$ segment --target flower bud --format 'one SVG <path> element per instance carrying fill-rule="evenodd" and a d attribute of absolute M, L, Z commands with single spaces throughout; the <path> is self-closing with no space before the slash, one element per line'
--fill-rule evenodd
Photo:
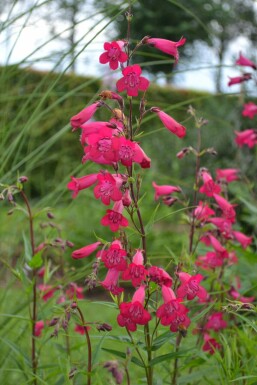
<path fill-rule="evenodd" d="M 72 248 L 74 247 L 74 243 L 70 242 L 71 241 L 66 240 L 66 246 Z"/>
<path fill-rule="evenodd" d="M 50 327 L 54 326 L 58 323 L 59 319 L 58 317 L 54 317 L 49 323 L 48 326 Z"/>
<path fill-rule="evenodd" d="M 182 159 L 183 158 L 189 153 L 191 149 L 188 147 L 186 147 L 184 148 L 176 154 L 176 156 L 178 159 Z"/>
<path fill-rule="evenodd" d="M 96 327 L 98 331 L 110 331 L 112 330 L 112 326 L 106 323 L 103 323 L 96 326 Z"/>
<path fill-rule="evenodd" d="M 49 219 L 54 219 L 54 215 L 50 212 L 49 213 L 48 211 L 47 216 Z"/>
<path fill-rule="evenodd" d="M 19 177 L 18 181 L 21 183 L 26 183 L 28 181 L 28 177 L 24 176 L 20 176 L 22 177 Z"/>

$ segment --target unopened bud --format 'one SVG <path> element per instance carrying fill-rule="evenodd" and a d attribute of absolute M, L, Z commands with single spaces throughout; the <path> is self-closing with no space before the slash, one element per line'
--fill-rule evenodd
<path fill-rule="evenodd" d="M 73 301 L 71 305 L 71 306 L 72 309 L 76 309 L 77 307 L 77 302 L 75 301 Z"/>
<path fill-rule="evenodd" d="M 13 195 L 10 193 L 8 193 L 7 198 L 9 202 L 13 202 Z"/>
<path fill-rule="evenodd" d="M 50 335 L 51 339 L 53 337 L 57 337 L 58 336 L 59 328 L 58 327 L 54 329 L 54 332 Z"/>
<path fill-rule="evenodd" d="M 207 150 L 206 148 L 206 153 L 208 153 L 214 156 L 218 155 L 217 154 L 217 151 L 213 148 L 208 148 Z"/>
<path fill-rule="evenodd" d="M 102 324 L 97 325 L 97 327 L 96 327 L 98 331 L 110 331 L 112 330 L 112 326 L 106 323 L 102 323 Z"/>
<path fill-rule="evenodd" d="M 176 156 L 178 159 L 182 159 L 183 158 L 189 153 L 191 149 L 188 147 L 183 148 L 181 151 L 178 152 Z"/>
<path fill-rule="evenodd" d="M 58 317 L 54 317 L 49 323 L 48 326 L 50 327 L 54 326 L 58 323 L 59 319 Z"/>
<path fill-rule="evenodd" d="M 68 376 L 69 376 L 69 379 L 72 379 L 75 375 L 77 371 L 77 368 L 75 367 L 71 369 Z"/>
<path fill-rule="evenodd" d="M 28 177 L 24 176 L 20 176 L 22 177 L 19 177 L 18 181 L 21 183 L 26 183 L 28 181 Z"/>
<path fill-rule="evenodd" d="M 163 197 L 162 201 L 163 201 L 164 204 L 170 207 L 171 206 L 179 199 L 175 197 L 167 196 L 169 197 Z"/>
<path fill-rule="evenodd" d="M 53 213 L 49 212 L 48 211 L 47 216 L 49 219 L 54 219 L 54 217 Z"/>
<path fill-rule="evenodd" d="M 74 243 L 70 242 L 71 241 L 66 240 L 66 246 L 67 246 L 71 248 L 75 247 L 74 246 Z"/>

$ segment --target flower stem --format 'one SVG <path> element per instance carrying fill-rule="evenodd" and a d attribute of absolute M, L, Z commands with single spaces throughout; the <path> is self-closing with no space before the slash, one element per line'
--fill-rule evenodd
<path fill-rule="evenodd" d="M 77 306 L 78 313 L 79 313 L 82 325 L 84 328 L 86 338 L 87 342 L 88 355 L 87 372 L 87 385 L 91 385 L 91 381 L 92 363 L 92 350 L 91 343 L 87 327 L 85 324 L 85 320 L 82 312 L 80 308 Z"/>
<path fill-rule="evenodd" d="M 173 373 L 172 377 L 171 382 L 172 385 L 177 385 L 178 369 L 178 362 L 179 358 L 177 356 L 174 361 L 174 366 Z M 182 335 L 179 333 L 176 339 L 176 343 L 175 352 L 177 355 L 179 348 L 182 338 Z"/>

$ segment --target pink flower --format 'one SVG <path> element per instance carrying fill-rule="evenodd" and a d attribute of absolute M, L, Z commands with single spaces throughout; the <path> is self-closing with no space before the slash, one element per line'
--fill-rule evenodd
<path fill-rule="evenodd" d="M 199 255 L 195 263 L 195 264 L 205 270 L 209 270 L 214 269 L 223 265 L 224 261 L 224 259 L 220 253 L 214 252 L 207 252 L 206 255 L 200 256 Z"/>
<path fill-rule="evenodd" d="M 71 118 L 70 123 L 73 128 L 72 132 L 73 131 L 74 131 L 87 121 L 93 116 L 97 109 L 98 108 L 102 105 L 102 103 L 98 101 L 87 107 L 80 112 L 76 115 Z"/>
<path fill-rule="evenodd" d="M 228 253 L 226 249 L 227 248 L 224 248 L 218 240 L 218 239 L 213 236 L 212 234 L 208 233 L 200 238 L 200 241 L 204 243 L 206 246 L 210 246 L 211 245 L 217 253 L 221 255 L 223 258 L 227 258 L 228 257 Z"/>
<path fill-rule="evenodd" d="M 219 195 L 215 194 L 213 194 L 213 196 L 221 210 L 222 210 L 222 214 L 224 218 L 225 218 L 232 223 L 234 223 L 236 218 L 236 213 L 233 207 L 235 206 L 233 205 L 232 205 L 224 198 Z"/>
<path fill-rule="evenodd" d="M 164 304 L 157 309 L 156 316 L 161 319 L 161 324 L 165 326 L 170 326 L 170 329 L 172 332 L 183 331 L 189 327 L 191 320 L 187 316 L 188 310 L 182 303 L 182 297 L 177 299 L 172 289 L 168 287 L 163 285 L 162 288 L 162 293 L 164 301 Z"/>
<path fill-rule="evenodd" d="M 122 198 L 122 202 L 125 207 L 129 207 L 131 205 L 132 201 L 132 200 L 129 189 L 127 188 L 125 191 L 125 192 Z"/>
<path fill-rule="evenodd" d="M 97 163 L 104 164 L 111 164 L 114 160 L 114 151 L 112 145 L 112 137 L 113 133 L 110 127 L 105 127 L 98 130 L 98 133 L 89 135 L 87 138 L 88 147 L 87 145 L 84 149 L 86 154 L 83 159 L 83 162 L 90 160 Z"/>
<path fill-rule="evenodd" d="M 71 300 L 73 299 L 74 295 L 78 298 L 76 299 L 83 299 L 84 297 L 83 293 L 84 289 L 83 287 L 79 287 L 76 283 L 71 282 L 69 285 L 69 286 L 65 293 L 67 297 Z"/>
<path fill-rule="evenodd" d="M 106 134 L 107 132 L 106 136 L 111 137 L 116 133 L 117 129 L 117 125 L 113 123 L 109 122 L 99 121 L 93 121 L 95 122 L 90 122 L 82 125 L 81 127 L 82 131 L 82 134 L 80 138 L 80 141 L 82 145 L 88 144 L 90 143 L 91 145 L 92 140 L 90 142 L 89 137 L 89 136 L 93 134 L 101 134 L 102 132 Z M 107 129 L 104 132 L 103 129 Z"/>
<path fill-rule="evenodd" d="M 122 215 L 122 212 L 124 207 L 122 203 L 122 201 L 119 201 L 114 204 L 113 210 L 106 210 L 107 214 L 101 219 L 101 224 L 104 226 L 109 226 L 111 231 L 115 232 L 119 230 L 120 227 L 127 227 L 129 224 L 128 220 Z"/>
<path fill-rule="evenodd" d="M 119 79 L 116 84 L 118 92 L 122 92 L 122 91 L 126 90 L 128 96 L 138 96 L 138 92 L 139 90 L 144 91 L 146 91 L 149 86 L 149 80 L 144 77 L 140 76 L 142 71 L 139 65 L 135 64 L 136 65 L 129 66 L 124 69 L 123 68 L 122 75 L 123 73 L 123 78 Z"/>
<path fill-rule="evenodd" d="M 109 291 L 114 295 L 119 295 L 122 291 L 123 293 L 124 289 L 118 286 L 118 282 L 120 273 L 116 268 L 112 268 L 110 269 L 109 269 L 105 278 L 104 281 L 101 282 L 101 284 L 105 289 Z"/>
<path fill-rule="evenodd" d="M 211 329 L 215 331 L 216 332 L 227 327 L 227 323 L 224 319 L 223 321 L 223 313 L 221 312 L 215 312 L 208 317 L 208 320 L 204 327 L 205 330 L 209 330 Z"/>
<path fill-rule="evenodd" d="M 205 332 L 204 337 L 205 344 L 204 344 L 202 349 L 207 352 L 211 354 L 214 354 L 217 349 L 219 350 L 221 349 L 221 345 L 216 341 L 217 340 L 213 338 L 208 334 L 206 333 Z"/>
<path fill-rule="evenodd" d="M 97 182 L 97 178 L 98 174 L 89 174 L 89 175 L 78 178 L 72 177 L 74 176 L 71 177 L 72 181 L 67 184 L 67 188 L 72 191 L 73 191 L 72 198 L 76 198 L 79 192 L 80 191 L 87 188 L 91 186 L 95 183 Z"/>
<path fill-rule="evenodd" d="M 48 299 L 52 298 L 56 290 L 57 289 L 50 285 L 49 285 L 42 284 L 38 285 L 39 292 L 40 290 L 43 294 L 42 298 L 44 302 L 48 301 Z"/>
<path fill-rule="evenodd" d="M 199 203 L 195 210 L 194 211 L 194 215 L 197 220 L 202 221 L 206 221 L 210 216 L 215 214 L 214 210 L 211 209 L 208 205 L 208 204 L 202 201 L 199 201 Z"/>
<path fill-rule="evenodd" d="M 179 272 L 178 275 L 181 282 L 181 284 L 177 290 L 177 296 L 182 298 L 187 297 L 188 301 L 193 299 L 197 296 L 201 301 L 205 301 L 206 300 L 208 295 L 206 289 L 199 285 L 199 284 L 202 280 L 204 277 L 200 274 L 194 275 L 196 276 L 191 276 L 190 274 L 183 272 Z"/>
<path fill-rule="evenodd" d="M 245 57 L 240 53 L 239 59 L 237 59 L 236 64 L 242 66 L 247 66 L 252 68 L 256 70 L 257 68 L 255 64 L 250 60 Z"/>
<path fill-rule="evenodd" d="M 139 286 L 142 282 L 142 281 L 146 280 L 147 272 L 143 264 L 144 260 L 142 252 L 142 250 L 138 249 L 132 260 L 132 263 L 130 263 L 127 269 L 123 272 L 122 277 L 125 280 L 131 280 L 133 286 L 135 287 Z"/>
<path fill-rule="evenodd" d="M 83 335 L 85 334 L 85 328 L 84 326 L 77 324 L 76 323 L 74 330 L 76 333 Z M 86 326 L 86 329 L 89 330 L 90 330 L 90 327 L 88 326 Z"/>
<path fill-rule="evenodd" d="M 44 266 L 42 267 L 38 270 L 37 275 L 41 278 L 43 278 L 45 274 L 45 269 L 46 271 L 45 266 Z"/>
<path fill-rule="evenodd" d="M 257 113 L 257 105 L 252 102 L 250 102 L 245 104 L 244 105 L 244 110 L 242 111 L 242 115 L 245 117 L 249 117 L 251 119 L 255 118 L 254 117 Z"/>
<path fill-rule="evenodd" d="M 220 180 L 224 180 L 228 183 L 232 182 L 239 179 L 239 177 L 238 175 L 240 171 L 239 169 L 216 169 L 216 179 Z"/>
<path fill-rule="evenodd" d="M 164 285 L 168 287 L 171 287 L 173 281 L 169 274 L 163 269 L 156 266 L 150 266 L 152 267 L 148 268 L 148 274 L 149 280 L 156 283 L 161 286 Z"/>
<path fill-rule="evenodd" d="M 135 292 L 133 296 L 132 301 L 127 303 L 124 302 L 120 304 L 120 313 L 117 318 L 118 325 L 122 327 L 126 327 L 130 331 L 136 331 L 137 325 L 145 325 L 151 320 L 151 316 L 149 312 L 144 309 L 145 291 L 144 286 L 140 286 Z"/>
<path fill-rule="evenodd" d="M 231 296 L 233 298 L 238 301 L 242 302 L 243 303 L 250 303 L 254 301 L 255 299 L 255 297 L 251 296 L 253 297 L 247 297 L 243 296 L 232 286 L 229 292 L 229 293 Z"/>
<path fill-rule="evenodd" d="M 157 185 L 153 180 L 152 185 L 155 190 L 155 194 L 154 199 L 157 200 L 162 196 L 165 195 L 169 195 L 175 192 L 181 192 L 181 188 L 177 186 L 167 185 Z"/>
<path fill-rule="evenodd" d="M 242 233 L 243 232 L 236 231 L 232 231 L 232 233 L 234 237 L 241 245 L 244 249 L 248 247 L 252 242 L 252 237 L 249 237 Z"/>
<path fill-rule="evenodd" d="M 255 129 L 248 129 L 240 132 L 236 131 L 235 132 L 236 136 L 235 141 L 238 146 L 241 147 L 246 144 L 249 148 L 253 148 L 257 143 L 257 130 Z"/>
<path fill-rule="evenodd" d="M 202 187 L 199 190 L 200 193 L 204 194 L 209 197 L 212 197 L 214 193 L 218 194 L 221 192 L 221 188 L 214 182 L 211 176 L 208 172 L 204 171 L 201 175 L 203 179 L 204 183 Z"/>
<path fill-rule="evenodd" d="M 230 79 L 228 83 L 228 87 L 229 86 L 236 84 L 239 84 L 245 81 L 251 80 L 252 76 L 250 73 L 246 73 L 241 76 L 236 77 L 232 77 L 228 78 Z"/>
<path fill-rule="evenodd" d="M 138 144 L 138 143 L 130 141 L 130 140 L 123 137 L 113 137 L 112 140 L 112 148 L 115 154 L 114 159 L 116 162 L 120 161 L 123 165 L 127 167 L 132 166 L 132 163 L 135 162 L 140 164 L 142 168 L 149 168 L 151 160 L 146 155 Z"/>
<path fill-rule="evenodd" d="M 215 217 L 213 218 L 209 218 L 208 221 L 218 228 L 221 233 L 225 238 L 230 239 L 232 236 L 231 232 L 232 230 L 232 223 L 228 220 L 225 218 Z"/>
<path fill-rule="evenodd" d="M 34 334 L 36 337 L 40 337 L 42 333 L 42 331 L 44 327 L 44 321 L 42 320 L 38 321 L 35 324 Z"/>
<path fill-rule="evenodd" d="M 119 271 L 123 271 L 126 270 L 127 266 L 126 258 L 127 254 L 126 250 L 122 249 L 121 241 L 117 240 L 113 242 L 108 250 L 102 250 L 97 253 L 97 258 L 101 258 L 105 265 L 108 269 L 114 268 Z"/>
<path fill-rule="evenodd" d="M 157 113 L 158 116 L 166 128 L 171 132 L 180 138 L 183 138 L 186 134 L 186 128 L 170 116 L 164 112 L 162 111 L 157 107 L 153 107 L 150 109 L 152 113 L 153 112 Z"/>
<path fill-rule="evenodd" d="M 110 204 L 110 200 L 117 201 L 118 201 L 122 199 L 122 195 L 121 191 L 117 188 L 115 180 L 111 174 L 107 172 L 103 172 L 103 173 L 97 175 L 98 183 L 94 189 L 94 194 L 96 198 L 97 199 L 101 199 L 103 203 L 103 204 L 108 205 Z"/>
<path fill-rule="evenodd" d="M 82 249 L 75 250 L 72 254 L 72 258 L 77 259 L 79 259 L 87 257 L 93 253 L 101 244 L 99 241 L 92 244 L 90 244 L 81 248 Z"/>
<path fill-rule="evenodd" d="M 119 66 L 119 62 L 123 63 L 127 61 L 128 57 L 126 53 L 122 51 L 123 45 L 124 47 L 124 42 L 120 41 L 114 41 L 110 43 L 105 41 L 104 45 L 104 48 L 106 52 L 102 53 L 99 58 L 99 62 L 102 64 L 105 64 L 109 62 L 109 65 L 112 70 L 116 70 Z"/>
<path fill-rule="evenodd" d="M 176 42 L 164 39 L 158 38 L 150 38 L 146 37 L 148 38 L 143 39 L 143 42 L 152 46 L 155 48 L 172 56 L 175 58 L 175 63 L 177 63 L 179 58 L 178 46 L 179 47 L 185 45 L 186 39 L 182 37 L 178 42 Z"/>

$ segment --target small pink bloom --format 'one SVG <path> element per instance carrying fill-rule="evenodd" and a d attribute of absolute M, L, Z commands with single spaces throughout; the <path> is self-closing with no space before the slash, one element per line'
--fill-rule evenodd
<path fill-rule="evenodd" d="M 202 201 L 199 201 L 199 203 L 195 210 L 194 211 L 194 215 L 197 220 L 202 221 L 206 221 L 210 216 L 215 214 L 214 210 L 211 209 L 208 205 L 208 204 Z"/>
<path fill-rule="evenodd" d="M 250 73 L 246 73 L 241 76 L 236 77 L 232 77 L 228 78 L 230 79 L 228 83 L 228 87 L 229 86 L 242 83 L 243 82 L 247 81 L 251 79 L 252 79 L 252 75 Z"/>
<path fill-rule="evenodd" d="M 200 256 L 198 256 L 196 261 L 195 264 L 205 270 L 209 270 L 214 269 L 218 267 L 221 267 L 224 263 L 224 258 L 219 253 L 215 252 L 207 252 L 206 255 Z"/>
<path fill-rule="evenodd" d="M 252 237 L 249 237 L 242 233 L 243 232 L 236 231 L 232 231 L 232 233 L 234 237 L 241 245 L 244 249 L 248 247 L 252 242 Z"/>
<path fill-rule="evenodd" d="M 239 177 L 238 175 L 240 171 L 239 169 L 216 169 L 216 179 L 219 180 L 224 180 L 228 183 L 232 182 L 239 179 Z"/>
<path fill-rule="evenodd" d="M 81 190 L 85 189 L 91 186 L 97 182 L 97 178 L 98 174 L 89 174 L 89 175 L 78 178 L 72 177 L 74 176 L 71 177 L 72 181 L 67 184 L 67 188 L 72 191 L 73 191 L 72 198 L 75 198 Z"/>
<path fill-rule="evenodd" d="M 151 315 L 148 311 L 144 309 L 145 291 L 144 287 L 140 286 L 136 291 L 133 296 L 132 301 L 127 303 L 124 302 L 120 304 L 120 313 L 117 318 L 118 325 L 122 327 L 126 327 L 130 331 L 136 331 L 137 325 L 144 325 L 148 323 L 151 319 Z"/>
<path fill-rule="evenodd" d="M 204 335 L 204 340 L 205 342 L 202 349 L 207 352 L 211 354 L 214 354 L 216 350 L 220 350 L 221 348 L 221 346 L 216 340 L 206 333 Z"/>
<path fill-rule="evenodd" d="M 153 112 L 157 113 L 158 116 L 166 128 L 171 132 L 177 136 L 177 137 L 182 138 L 186 135 L 186 128 L 170 116 L 164 112 L 162 111 L 157 107 L 152 107 L 151 110 L 151 112 Z"/>
<path fill-rule="evenodd" d="M 227 201 L 227 200 L 219 195 L 215 194 L 213 194 L 213 196 L 221 210 L 222 210 L 223 216 L 225 218 L 232 223 L 234 223 L 236 218 L 236 213 L 233 207 L 235 206 L 231 204 Z"/>
<path fill-rule="evenodd" d="M 237 59 L 236 64 L 242 66 L 247 66 L 252 68 L 256 70 L 257 68 L 254 62 L 253 62 L 245 57 L 240 53 L 239 59 Z"/>
<path fill-rule="evenodd" d="M 104 281 L 101 282 L 101 284 L 105 289 L 109 291 L 114 295 L 119 295 L 122 291 L 123 293 L 124 289 L 118 286 L 119 277 L 120 273 L 116 268 L 112 268 L 110 269 L 109 269 L 105 278 Z"/>
<path fill-rule="evenodd" d="M 204 243 L 206 246 L 210 246 L 211 245 L 217 253 L 221 255 L 222 258 L 226 258 L 228 257 L 228 253 L 226 249 L 226 248 L 223 247 L 217 238 L 215 238 L 212 234 L 208 233 L 200 238 L 200 241 Z"/>
<path fill-rule="evenodd" d="M 229 293 L 231 296 L 233 298 L 238 301 L 242 302 L 243 303 L 250 303 L 254 301 L 255 299 L 255 297 L 251 296 L 253 297 L 247 297 L 243 296 L 232 286 L 229 292 Z"/>
<path fill-rule="evenodd" d="M 127 254 L 126 250 L 122 249 L 122 246 L 120 241 L 117 240 L 113 242 L 108 250 L 102 250 L 97 253 L 97 258 L 101 258 L 105 265 L 108 269 L 114 268 L 119 271 L 123 271 L 126 270 L 127 266 L 126 258 Z"/>
<path fill-rule="evenodd" d="M 72 258 L 77 259 L 79 259 L 84 258 L 92 254 L 101 244 L 99 241 L 92 244 L 85 246 L 80 249 L 76 250 L 72 253 Z"/>
<path fill-rule="evenodd" d="M 151 160 L 146 155 L 138 144 L 138 143 L 130 141 L 130 140 L 123 137 L 113 137 L 112 140 L 112 148 L 115 154 L 114 158 L 115 162 L 116 162 L 120 161 L 123 165 L 127 167 L 132 166 L 132 163 L 135 162 L 140 164 L 142 168 L 149 168 Z"/>
<path fill-rule="evenodd" d="M 149 80 L 144 77 L 140 76 L 142 71 L 139 65 L 135 64 L 136 65 L 129 66 L 124 69 L 123 68 L 122 75 L 123 73 L 123 78 L 119 79 L 116 84 L 118 92 L 122 92 L 122 91 L 126 90 L 128 96 L 138 96 L 138 91 L 140 90 L 142 91 L 146 91 L 149 86 Z"/>
<path fill-rule="evenodd" d="M 76 299 L 83 299 L 84 297 L 83 293 L 84 289 L 83 287 L 79 287 L 76 283 L 71 282 L 69 285 L 69 286 L 65 293 L 67 297 L 71 300 L 73 299 L 74 295 L 78 298 Z"/>
<path fill-rule="evenodd" d="M 215 312 L 208 317 L 208 320 L 204 327 L 205 330 L 209 330 L 211 329 L 215 331 L 216 332 L 227 327 L 227 323 L 224 319 L 223 321 L 223 313 L 221 312 Z"/>
<path fill-rule="evenodd" d="M 82 145 L 88 144 L 94 144 L 98 141 L 96 140 L 92 143 L 92 139 L 90 141 L 89 137 L 94 134 L 97 135 L 104 133 L 106 137 L 111 137 L 115 134 L 117 129 L 117 125 L 113 123 L 109 122 L 99 121 L 93 121 L 95 122 L 91 122 L 84 124 L 81 126 L 82 132 L 80 139 L 80 141 Z M 99 138 L 95 136 L 92 138 L 95 138 L 99 139 Z"/>
<path fill-rule="evenodd" d="M 208 172 L 204 171 L 201 175 L 203 179 L 204 183 L 202 187 L 199 190 L 200 193 L 204 194 L 209 197 L 212 197 L 214 193 L 218 194 L 221 192 L 221 188 L 214 182 L 211 176 Z"/>
<path fill-rule="evenodd" d="M 205 301 L 207 299 L 208 295 L 206 289 L 199 285 L 200 281 L 201 282 L 204 277 L 200 274 L 194 275 L 196 276 L 191 276 L 190 274 L 183 272 L 179 272 L 178 275 L 181 282 L 181 284 L 177 290 L 177 296 L 182 298 L 187 297 L 188 301 L 193 299 L 197 296 L 201 301 Z"/>
<path fill-rule="evenodd" d="M 162 196 L 165 195 L 169 195 L 175 192 L 181 192 L 181 188 L 177 186 L 167 185 L 157 185 L 153 180 L 152 185 L 155 190 L 155 194 L 154 199 L 157 200 Z"/>
<path fill-rule="evenodd" d="M 41 267 L 37 273 L 37 275 L 41 278 L 43 278 L 45 273 L 45 269 L 46 271 L 45 266 L 44 266 L 42 267 Z"/>
<path fill-rule="evenodd" d="M 83 335 L 85 334 L 85 330 L 84 326 L 77 324 L 76 323 L 74 330 L 76 333 Z M 90 330 L 90 327 L 88 326 L 85 327 L 87 328 L 85 329 Z"/>
<path fill-rule="evenodd" d="M 122 198 L 122 194 L 118 187 L 117 189 L 115 178 L 114 180 L 113 176 L 109 173 L 107 172 L 103 172 L 97 176 L 98 182 L 94 189 L 94 194 L 97 200 L 98 199 L 100 198 L 103 203 L 103 204 L 108 205 L 110 204 L 110 200 L 117 201 L 121 200 Z"/>
<path fill-rule="evenodd" d="M 35 331 L 34 333 L 36 337 L 40 337 L 42 333 L 42 331 L 44 327 L 44 321 L 42 320 L 38 321 L 35 324 Z"/>
<path fill-rule="evenodd" d="M 73 128 L 73 132 L 74 131 L 87 121 L 93 116 L 97 109 L 98 108 L 102 105 L 102 103 L 98 101 L 87 107 L 80 112 L 76 115 L 71 118 L 70 123 Z"/>
<path fill-rule="evenodd" d="M 113 134 L 112 129 L 108 127 L 104 127 L 99 130 L 98 133 L 89 135 L 87 138 L 87 144 L 89 145 L 84 148 L 85 155 L 82 161 L 90 160 L 97 163 L 104 164 L 111 164 L 115 160 L 114 156 L 114 152 L 112 142 L 112 138 Z"/>
<path fill-rule="evenodd" d="M 249 117 L 251 119 L 255 118 L 254 117 L 257 113 L 257 105 L 252 102 L 250 102 L 245 104 L 244 105 L 244 110 L 242 111 L 242 115 L 245 117 Z"/>
<path fill-rule="evenodd" d="M 246 144 L 249 148 L 253 148 L 257 143 L 257 130 L 255 129 L 248 129 L 240 132 L 236 131 L 235 132 L 236 136 L 235 141 L 238 146 L 241 147 Z"/>
<path fill-rule="evenodd" d="M 132 201 L 132 200 L 129 189 L 127 188 L 125 191 L 125 192 L 122 198 L 122 202 L 125 207 L 129 207 L 131 205 Z"/>
<path fill-rule="evenodd" d="M 150 45 L 159 50 L 172 56 L 175 58 L 175 63 L 177 63 L 179 58 L 178 46 L 179 47 L 185 45 L 186 39 L 182 37 L 178 42 L 176 42 L 164 39 L 158 38 L 150 38 L 146 37 L 148 38 L 143 39 L 143 42 Z"/>
<path fill-rule="evenodd" d="M 38 289 L 43 293 L 42 300 L 46 302 L 48 299 L 52 298 L 56 290 L 57 289 L 50 285 L 39 284 L 41 285 L 38 285 Z"/>
<path fill-rule="evenodd" d="M 107 214 L 101 219 L 101 224 L 104 226 L 109 226 L 111 231 L 115 232 L 119 230 L 120 227 L 127 227 L 129 224 L 128 220 L 122 215 L 122 212 L 124 207 L 122 203 L 122 201 L 119 201 L 114 204 L 113 210 L 106 210 Z"/>
<path fill-rule="evenodd" d="M 156 266 L 150 266 L 152 267 L 148 268 L 148 274 L 150 281 L 154 282 L 161 286 L 164 285 L 168 287 L 171 287 L 173 281 L 169 274 L 163 269 Z"/>
<path fill-rule="evenodd" d="M 125 280 L 131 280 L 133 286 L 135 287 L 139 286 L 142 282 L 146 280 L 147 272 L 143 264 L 144 260 L 143 253 L 142 255 L 142 250 L 138 249 L 135 255 L 133 256 L 132 263 L 130 263 L 127 269 L 123 272 L 122 277 Z"/>
<path fill-rule="evenodd" d="M 224 237 L 228 239 L 232 238 L 232 232 L 231 234 L 232 228 L 232 223 L 228 220 L 225 218 L 217 217 L 213 217 L 215 218 L 209 218 L 208 221 L 218 228 L 221 233 Z"/>
<path fill-rule="evenodd" d="M 105 64 L 109 62 L 109 65 L 112 70 L 116 70 L 119 66 L 119 62 L 123 63 L 127 61 L 128 57 L 126 53 L 122 51 L 123 45 L 124 47 L 124 42 L 120 41 L 114 41 L 110 43 L 108 42 L 104 43 L 104 48 L 106 52 L 102 53 L 100 56 L 99 61 L 101 64 Z"/>

